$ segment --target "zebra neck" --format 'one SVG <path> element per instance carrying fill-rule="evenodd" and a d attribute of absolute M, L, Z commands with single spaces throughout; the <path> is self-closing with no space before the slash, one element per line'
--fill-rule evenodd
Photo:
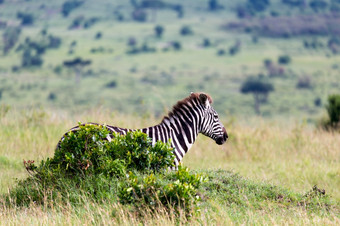
<path fill-rule="evenodd" d="M 167 127 L 169 132 L 169 137 L 171 140 L 171 144 L 174 149 L 175 147 L 175 151 L 176 159 L 180 162 L 186 153 L 191 147 L 194 143 L 198 135 L 197 130 L 195 130 L 194 125 L 191 123 L 180 119 L 179 117 L 173 116 L 173 117 L 163 120 L 161 124 L 160 125 L 164 127 Z"/>
<path fill-rule="evenodd" d="M 159 140 L 165 143 L 171 140 L 171 145 L 174 149 L 174 153 L 176 158 L 175 162 L 177 166 L 186 153 L 191 147 L 195 141 L 197 136 L 198 136 L 197 129 L 195 130 L 191 122 L 186 122 L 175 117 L 165 119 L 159 124 L 155 126 L 141 129 L 141 131 L 147 134 L 152 140 L 152 144 L 155 144 Z"/>

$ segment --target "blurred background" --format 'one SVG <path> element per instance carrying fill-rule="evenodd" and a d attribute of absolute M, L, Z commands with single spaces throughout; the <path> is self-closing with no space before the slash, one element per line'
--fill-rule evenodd
<path fill-rule="evenodd" d="M 127 0 L 123 1 L 105 0 L 56 0 L 52 1 L 36 0 L 0 0 L 0 33 L 2 38 L 0 42 L 0 105 L 19 109 L 38 108 L 75 112 L 101 107 L 117 112 L 145 115 L 161 116 L 178 100 L 185 98 L 192 92 L 204 91 L 214 98 L 214 106 L 220 115 L 235 117 L 242 120 L 256 115 L 279 121 L 294 120 L 312 122 L 324 114 L 328 95 L 339 92 L 340 86 L 340 0 L 241 0 L 237 1 L 209 0 Z"/>

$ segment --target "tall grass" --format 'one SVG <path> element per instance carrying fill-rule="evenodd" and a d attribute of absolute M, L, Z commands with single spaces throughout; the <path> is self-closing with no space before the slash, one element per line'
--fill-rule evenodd
<path fill-rule="evenodd" d="M 259 184 L 263 183 L 302 193 L 309 191 L 315 185 L 324 190 L 334 200 L 335 205 L 329 214 L 317 214 L 298 207 L 286 208 L 282 205 L 269 202 L 260 208 L 249 205 L 245 208 L 240 209 L 238 205 L 231 203 L 223 205 L 211 199 L 206 201 L 214 208 L 207 209 L 203 208 L 201 215 L 193 217 L 190 222 L 197 224 L 221 224 L 244 223 L 267 224 L 340 224 L 339 212 L 340 194 L 339 188 L 340 184 L 340 134 L 330 133 L 312 128 L 302 124 L 295 124 L 281 125 L 266 122 L 256 119 L 246 124 L 232 121 L 226 118 L 224 122 L 230 137 L 226 145 L 222 146 L 215 145 L 213 141 L 201 135 L 184 159 L 184 165 L 196 170 L 219 168 L 239 173 L 246 180 L 255 181 Z M 89 121 L 114 125 L 131 128 L 140 128 L 158 123 L 162 119 L 114 113 L 101 109 L 96 109 L 78 114 L 70 115 L 69 113 L 40 109 L 19 111 L 14 109 L 1 116 L 0 121 L 0 194 L 6 193 L 9 188 L 15 185 L 15 178 L 22 178 L 27 177 L 21 160 L 33 159 L 37 161 L 53 156 L 55 146 L 62 135 L 79 121 L 84 122 Z M 188 223 L 184 217 L 180 219 L 161 210 L 155 214 L 145 209 L 144 218 L 137 217 L 126 208 L 116 203 L 96 203 L 90 200 L 84 200 L 85 206 L 75 206 L 68 203 L 64 204 L 56 203 L 51 207 L 33 205 L 29 207 L 15 208 L 9 208 L 0 204 L 0 225 L 17 224 L 92 224 L 97 223 L 117 225 L 127 225 L 140 223 L 160 225 Z"/>

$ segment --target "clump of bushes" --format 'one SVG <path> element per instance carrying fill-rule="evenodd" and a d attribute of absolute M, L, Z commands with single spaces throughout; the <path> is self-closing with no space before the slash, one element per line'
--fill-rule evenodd
<path fill-rule="evenodd" d="M 169 143 L 163 143 L 159 141 L 153 146 L 150 138 L 145 134 L 139 131 L 129 132 L 124 136 L 117 134 L 111 135 L 105 126 L 88 124 L 79 126 L 79 130 L 66 134 L 58 145 L 53 157 L 42 161 L 37 167 L 34 161 L 24 161 L 24 165 L 31 176 L 25 180 L 19 181 L 18 185 L 12 190 L 7 198 L 7 202 L 20 206 L 27 206 L 31 204 L 52 205 L 53 202 L 70 202 L 75 205 L 82 204 L 82 195 L 86 195 L 91 200 L 98 202 L 104 201 L 119 202 L 125 205 L 130 205 L 132 209 L 137 210 L 142 207 L 153 210 L 160 207 L 170 210 L 183 211 L 190 215 L 197 209 L 196 205 L 200 200 L 197 190 L 204 179 L 200 174 L 192 174 L 187 168 L 181 167 L 175 172 L 168 172 L 169 167 L 174 167 L 174 159 L 173 150 Z M 105 138 L 112 136 L 111 143 Z"/>
<path fill-rule="evenodd" d="M 324 129 L 333 131 L 335 130 L 339 130 L 340 132 L 340 94 L 333 94 L 328 97 L 328 104 L 326 105 L 326 109 L 328 114 L 328 118 L 321 121 L 320 124 Z"/>

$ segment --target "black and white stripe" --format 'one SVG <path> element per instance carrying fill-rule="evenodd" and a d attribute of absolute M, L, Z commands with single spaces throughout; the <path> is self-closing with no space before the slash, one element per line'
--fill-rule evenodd
<path fill-rule="evenodd" d="M 139 130 L 148 135 L 152 140 L 152 144 L 154 144 L 159 140 L 165 143 L 170 140 L 173 148 L 174 148 L 175 162 L 176 168 L 195 141 L 199 133 L 201 133 L 215 140 L 217 144 L 221 145 L 227 140 L 228 136 L 226 131 L 219 119 L 217 112 L 211 107 L 212 100 L 209 96 L 203 93 L 192 93 L 191 95 L 183 100 L 178 102 L 168 116 L 164 117 L 160 124 L 151 127 L 140 129 Z M 125 136 L 128 131 L 135 131 L 134 129 L 130 129 L 115 127 L 116 126 L 105 125 L 108 130 L 112 132 L 107 138 L 110 142 L 113 137 L 113 133 L 119 133 Z M 79 126 L 72 128 L 69 132 L 79 130 Z M 95 123 L 87 123 L 90 124 L 97 124 Z"/>

